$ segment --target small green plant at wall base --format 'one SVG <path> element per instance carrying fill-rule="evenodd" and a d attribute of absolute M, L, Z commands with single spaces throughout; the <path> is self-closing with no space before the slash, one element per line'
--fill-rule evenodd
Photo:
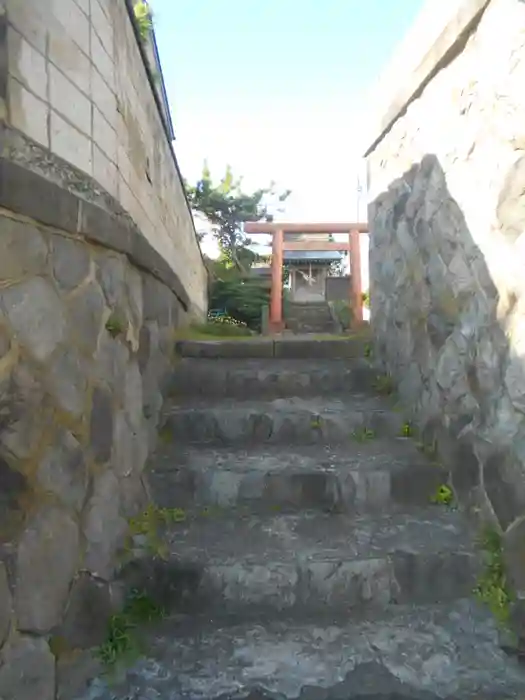
<path fill-rule="evenodd" d="M 369 359 L 372 357 L 373 353 L 372 345 L 368 343 L 367 343 L 364 348 L 364 357 L 368 359 Z"/>
<path fill-rule="evenodd" d="M 360 428 L 362 429 L 355 430 L 352 435 L 355 440 L 359 442 L 365 442 L 374 439 L 376 433 L 372 429 L 366 428 Z"/>
<path fill-rule="evenodd" d="M 407 438 L 412 436 L 413 434 L 413 430 L 412 426 L 410 422 L 405 422 L 402 427 L 401 432 L 401 436 Z"/>
<path fill-rule="evenodd" d="M 120 661 L 128 660 L 132 661 L 140 652 L 140 645 L 137 635 L 137 631 L 140 626 L 161 618 L 165 616 L 165 611 L 159 606 L 145 593 L 133 589 L 123 610 L 110 618 L 107 639 L 96 651 L 97 658 L 107 667 L 113 667 Z"/>
<path fill-rule="evenodd" d="M 312 429 L 317 430 L 321 429 L 322 423 L 322 421 L 321 416 L 313 416 L 310 423 Z"/>
<path fill-rule="evenodd" d="M 450 487 L 445 484 L 441 484 L 438 488 L 435 494 L 431 500 L 432 503 L 438 505 L 450 506 L 453 501 L 453 493 Z"/>
<path fill-rule="evenodd" d="M 479 600 L 488 606 L 498 622 L 503 626 L 508 626 L 510 618 L 510 609 L 512 601 L 512 596 L 507 579 L 503 557 L 501 534 L 495 530 L 487 528 L 480 540 L 480 544 L 484 557 L 484 569 L 478 580 L 474 593 Z"/>
<path fill-rule="evenodd" d="M 395 386 L 392 377 L 389 375 L 378 375 L 374 383 L 374 387 L 376 391 L 381 394 L 387 396 L 392 394 L 395 390 Z"/>
<path fill-rule="evenodd" d="M 370 296 L 369 291 L 367 291 L 362 293 L 362 299 L 363 305 L 365 308 L 369 308 L 370 306 Z"/>
<path fill-rule="evenodd" d="M 109 334 L 114 338 L 115 338 L 124 333 L 125 329 L 125 325 L 123 321 L 119 317 L 116 313 L 112 313 L 106 322 L 105 327 Z"/>
<path fill-rule="evenodd" d="M 160 558 L 166 559 L 168 554 L 166 547 L 161 538 L 161 532 L 162 528 L 171 523 L 180 523 L 186 521 L 186 514 L 184 510 L 179 508 L 167 509 L 169 508 L 159 508 L 151 503 L 142 514 L 130 519 L 129 524 L 129 533 L 132 538 L 136 536 L 143 536 L 147 547 L 151 554 Z"/>

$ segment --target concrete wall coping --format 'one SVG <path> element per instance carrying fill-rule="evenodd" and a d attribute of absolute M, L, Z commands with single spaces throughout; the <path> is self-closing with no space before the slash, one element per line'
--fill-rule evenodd
<path fill-rule="evenodd" d="M 375 92 L 377 100 L 372 100 L 371 118 L 373 126 L 366 140 L 367 146 L 364 155 L 368 156 L 377 146 L 399 118 L 405 113 L 410 103 L 416 99 L 436 74 L 460 53 L 491 0 L 428 0 L 398 49 L 383 75 Z"/>
<path fill-rule="evenodd" d="M 12 212 L 26 216 L 40 223 L 66 232 L 126 255 L 131 263 L 151 274 L 164 284 L 175 294 L 185 311 L 190 308 L 191 302 L 181 281 L 172 268 L 147 240 L 129 216 L 121 208 L 116 201 L 112 202 L 115 210 L 111 212 L 37 173 L 0 155 L 0 207 Z M 108 201 L 113 199 L 108 195 Z"/>

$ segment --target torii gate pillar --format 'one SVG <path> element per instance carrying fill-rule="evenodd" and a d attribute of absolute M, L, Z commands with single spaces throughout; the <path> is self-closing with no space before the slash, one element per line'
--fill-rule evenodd
<path fill-rule="evenodd" d="M 351 283 L 351 295 L 350 304 L 353 314 L 353 325 L 357 327 L 363 324 L 363 297 L 361 267 L 361 257 L 360 232 L 354 229 L 350 231 L 349 236 L 350 269 Z"/>
<path fill-rule="evenodd" d="M 284 329 L 284 325 L 282 303 L 282 295 L 283 255 L 283 242 L 284 236 L 282 230 L 276 230 L 273 235 L 272 246 L 271 279 L 272 277 L 270 307 L 270 314 L 269 323 L 271 332 L 280 332 Z"/>

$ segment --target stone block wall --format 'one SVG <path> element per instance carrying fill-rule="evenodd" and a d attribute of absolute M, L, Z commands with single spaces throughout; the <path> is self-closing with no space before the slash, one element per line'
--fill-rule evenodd
<path fill-rule="evenodd" d="M 25 145 L 5 146 L 10 158 L 70 187 L 72 178 L 46 162 L 46 152 L 50 152 L 82 174 L 90 177 L 129 214 L 146 239 L 178 275 L 197 314 L 202 314 L 206 306 L 206 274 L 177 164 L 170 141 L 172 131 L 165 105 L 161 102 L 156 85 L 163 78 L 147 60 L 148 46 L 141 48 L 131 20 L 131 0 L 1 0 L 5 7 L 3 16 L 4 50 L 7 67 L 3 97 L 8 124 L 25 137 Z"/>
<path fill-rule="evenodd" d="M 79 652 L 103 641 L 109 614 L 119 605 L 119 587 L 114 584 L 118 555 L 128 531 L 128 519 L 143 509 L 148 499 L 142 472 L 148 455 L 155 445 L 163 392 L 173 357 L 173 328 L 183 321 L 185 312 L 173 292 L 151 274 L 134 266 L 124 255 L 3 209 L 0 215 L 0 445 L 0 697 L 15 700 L 54 699 L 57 669 L 52 640 L 60 639 L 59 672 L 68 670 Z"/>
<path fill-rule="evenodd" d="M 525 3 L 521 0 L 473 0 L 455 3 L 434 45 L 423 47 L 421 62 L 413 61 L 414 71 L 398 73 L 399 95 L 384 112 L 368 154 L 371 310 L 377 360 L 398 380 L 401 397 L 426 437 L 437 441 L 444 463 L 450 467 L 452 484 L 461 502 L 501 529 L 509 573 L 520 596 L 525 596 L 525 95 Z"/>

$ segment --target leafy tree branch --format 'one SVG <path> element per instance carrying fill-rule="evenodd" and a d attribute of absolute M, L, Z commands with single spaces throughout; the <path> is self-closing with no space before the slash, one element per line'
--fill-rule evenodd
<path fill-rule="evenodd" d="M 209 223 L 221 250 L 224 260 L 241 272 L 246 273 L 256 256 L 246 248 L 252 242 L 243 232 L 243 222 L 272 220 L 274 214 L 278 212 L 289 195 L 291 191 L 278 192 L 273 182 L 267 188 L 259 189 L 251 193 L 246 193 L 242 188 L 242 178 L 235 178 L 230 167 L 227 167 L 225 174 L 217 184 L 213 182 L 209 168 L 205 163 L 201 177 L 194 187 L 185 182 L 189 202 L 193 210 L 202 214 Z"/>

